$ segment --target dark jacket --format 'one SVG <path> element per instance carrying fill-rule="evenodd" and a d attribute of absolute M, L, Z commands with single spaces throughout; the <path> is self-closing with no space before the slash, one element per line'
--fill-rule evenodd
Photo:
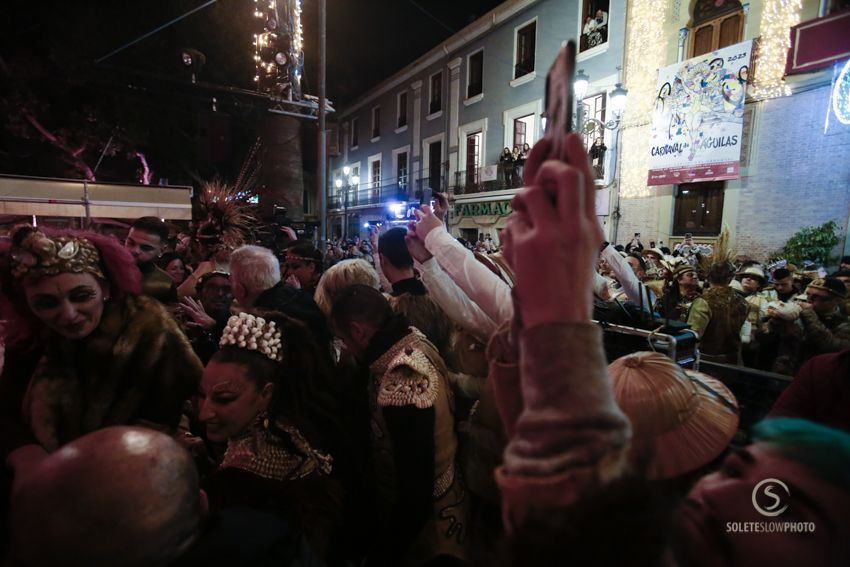
<path fill-rule="evenodd" d="M 157 300 L 165 305 L 170 305 L 178 302 L 177 289 L 172 279 L 166 272 L 152 263 L 149 267 L 140 268 L 142 275 L 142 293 Z"/>
<path fill-rule="evenodd" d="M 254 304 L 256 308 L 280 311 L 286 315 L 302 322 L 310 328 L 318 342 L 323 345 L 329 345 L 333 338 L 324 315 L 318 307 L 310 294 L 281 281 L 273 287 L 263 292 L 257 299 Z"/>

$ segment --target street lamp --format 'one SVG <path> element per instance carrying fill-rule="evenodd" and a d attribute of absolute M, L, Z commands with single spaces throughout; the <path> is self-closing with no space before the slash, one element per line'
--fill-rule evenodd
<path fill-rule="evenodd" d="M 575 96 L 577 100 L 576 125 L 576 131 L 591 133 L 597 129 L 615 130 L 619 127 L 622 115 L 626 106 L 628 90 L 624 88 L 620 82 L 616 83 L 615 87 L 608 95 L 609 106 L 613 115 L 613 119 L 603 122 L 594 118 L 585 118 L 583 100 L 586 96 L 590 78 L 583 70 L 579 70 L 574 79 L 573 86 Z M 618 72 L 623 68 L 618 67 Z"/>
<path fill-rule="evenodd" d="M 610 106 L 614 115 L 619 117 L 625 110 L 627 100 L 628 90 L 622 87 L 621 83 L 616 83 L 615 89 L 609 94 Z"/>
<path fill-rule="evenodd" d="M 334 182 L 335 187 L 339 190 L 345 186 L 344 197 L 344 218 L 342 230 L 343 230 L 343 239 L 347 238 L 348 222 L 348 216 L 349 196 L 352 187 L 358 187 L 360 179 L 358 175 L 351 175 L 352 170 L 349 166 L 345 166 L 343 169 L 344 178 L 336 178 Z"/>
<path fill-rule="evenodd" d="M 579 101 L 583 99 L 587 91 L 589 84 L 589 76 L 585 74 L 583 70 L 580 69 L 576 75 L 573 82 L 574 93 L 576 97 Z"/>

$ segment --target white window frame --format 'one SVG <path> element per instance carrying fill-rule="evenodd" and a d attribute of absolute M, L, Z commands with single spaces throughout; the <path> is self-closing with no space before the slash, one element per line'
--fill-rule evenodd
<path fill-rule="evenodd" d="M 611 113 L 610 109 L 611 93 L 619 79 L 618 75 L 615 73 L 599 79 L 590 83 L 585 98 L 589 98 L 597 96 L 604 93 L 606 96 L 606 112 Z M 613 167 L 612 159 L 617 158 L 611 150 L 615 147 L 615 140 L 616 132 L 608 129 L 604 129 L 603 134 L 603 141 L 609 150 L 606 153 L 604 166 L 605 174 L 603 179 L 595 180 L 595 185 L 600 186 L 606 186 L 613 182 L 611 178 Z M 610 24 L 610 14 L 609 16 L 609 26 Z"/>
<path fill-rule="evenodd" d="M 488 162 L 488 156 L 486 152 L 486 146 L 488 123 L 488 117 L 483 119 L 463 124 L 458 127 L 458 164 L 457 171 L 465 174 L 467 165 L 466 146 L 466 142 L 467 136 L 479 132 L 482 134 L 481 143 L 479 150 L 480 162 L 479 167 L 483 168 Z"/>
<path fill-rule="evenodd" d="M 513 36 L 513 42 L 512 57 L 513 63 L 510 69 L 510 86 L 513 87 L 519 86 L 535 79 L 537 75 L 536 70 L 538 61 L 537 50 L 538 44 L 537 40 L 538 22 L 538 17 L 536 16 L 514 27 Z M 518 78 L 514 78 L 514 75 L 517 63 L 516 56 L 517 58 L 518 31 L 532 23 L 535 23 L 535 49 L 534 56 L 535 68 L 530 72 Z"/>
<path fill-rule="evenodd" d="M 441 150 L 440 163 L 443 164 L 446 160 L 447 150 L 446 146 L 445 133 L 441 132 L 426 138 L 422 139 L 422 158 L 420 176 L 422 178 L 431 177 L 430 166 L 430 144 L 439 141 L 441 142 Z"/>
<path fill-rule="evenodd" d="M 376 110 L 380 115 L 380 105 L 377 105 L 371 108 L 371 126 L 370 135 L 372 135 L 370 141 L 374 143 L 380 140 L 380 117 L 377 125 L 378 129 L 378 135 L 376 136 L 373 135 L 375 131 L 376 123 L 375 118 Z"/>
<path fill-rule="evenodd" d="M 367 158 L 367 187 L 371 190 L 379 190 L 383 179 L 382 158 L 382 153 L 379 153 L 372 155 Z M 379 162 L 380 176 L 377 187 L 373 187 L 374 180 L 373 177 L 373 163 Z"/>
<path fill-rule="evenodd" d="M 607 24 L 608 28 L 608 39 L 605 43 L 581 52 L 578 51 L 580 44 L 580 40 L 583 30 L 583 20 L 582 16 L 583 0 L 578 2 L 577 10 L 578 14 L 577 17 L 578 23 L 577 34 L 575 37 L 579 38 L 579 43 L 576 48 L 576 62 L 582 62 L 607 51 L 610 44 L 612 35 L 611 30 L 612 14 L 610 10 L 610 3 L 609 5 L 608 20 Z"/>
<path fill-rule="evenodd" d="M 483 82 L 484 78 L 483 73 L 483 68 L 484 64 L 483 57 L 484 47 L 482 47 L 468 54 L 466 58 L 466 81 L 464 95 L 464 105 L 467 106 L 483 99 L 484 97 Z M 470 63 L 472 56 L 479 54 L 477 53 L 482 53 L 482 91 L 476 95 L 469 97 L 470 75 L 471 66 Z"/>
<path fill-rule="evenodd" d="M 443 115 L 443 104 L 445 104 L 445 96 L 444 98 L 445 88 L 443 74 L 443 70 L 441 69 L 429 75 L 428 82 L 428 96 L 426 102 L 426 106 L 428 113 L 426 116 L 426 120 L 433 120 Z M 432 89 L 433 83 L 432 78 L 439 74 L 440 76 L 440 110 L 430 114 L 430 105 L 432 98 Z"/>
<path fill-rule="evenodd" d="M 503 111 L 504 143 L 499 150 L 501 153 L 503 147 L 513 148 L 513 123 L 515 119 L 532 114 L 534 115 L 533 128 L 528 138 L 532 140 L 531 145 L 533 146 L 542 136 L 541 119 L 541 115 L 543 111 L 543 98 Z"/>
<path fill-rule="evenodd" d="M 405 153 L 407 154 L 407 181 L 406 186 L 409 188 L 411 184 L 412 175 L 411 174 L 412 170 L 411 147 L 409 144 L 392 150 L 392 172 L 396 180 L 396 184 L 398 185 L 398 167 L 399 155 Z"/>
<path fill-rule="evenodd" d="M 359 148 L 359 132 L 356 131 L 359 126 L 359 117 L 353 117 L 350 122 L 349 141 L 349 150 L 355 150 Z M 353 144 L 354 140 L 355 133 L 357 133 L 357 144 Z"/>
<path fill-rule="evenodd" d="M 407 107 L 410 107 L 410 97 L 407 90 L 402 90 L 397 93 L 396 98 L 396 105 L 397 109 L 395 125 L 394 133 L 398 134 L 407 130 L 410 119 L 410 113 Z M 407 96 L 407 102 L 405 110 L 404 110 L 407 120 L 404 126 L 398 127 L 398 120 L 401 116 L 402 109 L 401 104 L 401 97 L 406 94 Z"/>

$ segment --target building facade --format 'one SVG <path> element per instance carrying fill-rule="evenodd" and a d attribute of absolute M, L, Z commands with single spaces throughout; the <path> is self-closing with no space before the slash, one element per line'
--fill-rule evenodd
<path fill-rule="evenodd" d="M 428 200 L 433 191 L 447 192 L 453 205 L 449 226 L 454 234 L 472 240 L 489 233 L 495 240 L 510 210 L 509 201 L 521 184 L 519 169 L 500 163 L 500 153 L 533 145 L 543 134 L 545 77 L 563 41 L 579 38 L 578 66 L 590 79 L 584 102 L 584 116 L 607 121 L 607 98 L 620 80 L 618 68 L 622 65 L 625 33 L 625 0 L 509 0 L 474 22 L 368 92 L 338 114 L 338 154 L 331 157 L 328 188 L 331 236 L 362 234 L 369 223 L 406 218 L 410 208 Z M 587 146 L 597 145 L 596 160 L 601 207 L 607 211 L 615 161 L 613 132 L 602 128 L 587 128 Z"/>
<path fill-rule="evenodd" d="M 846 236 L 850 211 L 850 127 L 835 116 L 836 80 L 844 60 L 811 72 L 785 75 L 791 26 L 817 21 L 831 11 L 829 2 L 812 0 L 753 0 L 745 4 L 734 0 L 630 0 L 624 70 L 626 86 L 629 90 L 629 107 L 622 124 L 619 180 L 608 225 L 611 241 L 627 242 L 636 231 L 642 233 L 643 241 L 655 240 L 672 246 L 690 232 L 699 240 L 711 242 L 726 228 L 736 251 L 765 261 L 798 229 L 835 220 Z M 658 69 L 730 46 L 745 44 L 754 39 L 752 62 L 745 93 L 739 175 L 735 179 L 648 186 L 652 117 L 661 97 L 657 86 Z M 816 41 L 829 42 L 828 36 L 813 34 Z M 847 255 L 850 243 L 845 239 L 840 246 Z"/>

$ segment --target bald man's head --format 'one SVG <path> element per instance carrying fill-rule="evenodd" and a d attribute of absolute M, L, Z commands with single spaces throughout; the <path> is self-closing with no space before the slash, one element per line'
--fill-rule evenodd
<path fill-rule="evenodd" d="M 199 531 L 201 504 L 197 473 L 189 454 L 167 435 L 149 429 L 129 427 L 108 427 L 77 439 L 49 456 L 12 497 L 12 565 L 41 566 L 61 565 L 112 566 L 156 566 L 169 564 L 193 542 Z"/>

